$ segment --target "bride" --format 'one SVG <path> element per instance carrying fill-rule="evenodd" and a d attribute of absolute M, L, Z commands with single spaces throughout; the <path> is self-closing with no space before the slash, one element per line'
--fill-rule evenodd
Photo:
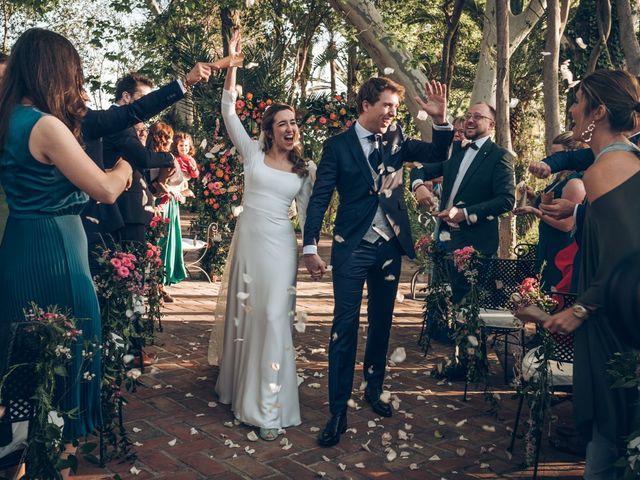
<path fill-rule="evenodd" d="M 294 230 L 288 215 L 289 208 L 295 198 L 302 226 L 315 175 L 315 164 L 303 160 L 298 126 L 293 107 L 275 102 L 266 111 L 262 119 L 260 141 L 251 140 L 235 111 L 236 66 L 227 69 L 222 100 L 222 113 L 227 132 L 243 161 L 245 189 L 242 208 L 233 237 L 216 309 L 216 317 L 209 348 L 209 363 L 219 365 L 220 369 L 215 389 L 221 403 L 230 404 L 235 417 L 243 423 L 260 427 L 260 438 L 270 441 L 276 439 L 281 428 L 301 424 L 294 350 L 292 339 L 292 326 L 295 308 L 295 292 L 298 252 Z M 229 43 L 229 55 L 237 55 L 241 52 L 239 31 L 235 31 Z"/>

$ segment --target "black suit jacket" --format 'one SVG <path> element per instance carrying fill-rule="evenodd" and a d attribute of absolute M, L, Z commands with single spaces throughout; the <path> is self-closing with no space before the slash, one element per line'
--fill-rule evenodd
<path fill-rule="evenodd" d="M 556 173 L 563 170 L 582 171 L 586 170 L 593 162 L 595 158 L 591 148 L 576 150 L 559 152 L 545 158 L 543 161 L 548 164 L 552 172 Z M 636 145 L 640 146 L 640 133 L 628 138 L 630 141 Z"/>
<path fill-rule="evenodd" d="M 131 127 L 137 123 L 147 120 L 182 98 L 184 94 L 178 82 L 174 81 L 130 104 L 119 107 L 112 107 L 107 110 L 89 110 L 82 122 L 82 132 L 85 145 L 85 151 L 100 168 L 105 169 L 105 158 L 103 150 L 103 137 L 115 134 Z M 123 227 L 124 220 L 117 204 L 112 205 L 100 204 L 91 199 L 85 208 L 82 215 L 83 224 L 89 243 L 100 242 L 100 235 L 109 234 Z M 136 136 L 137 144 L 142 146 Z M 135 136 L 135 129 L 130 129 Z"/>
<path fill-rule="evenodd" d="M 449 249 L 455 249 L 470 245 L 486 255 L 495 255 L 499 245 L 498 215 L 513 210 L 515 199 L 514 171 L 511 154 L 488 138 L 479 150 L 464 177 L 453 200 L 453 205 L 459 208 L 465 208 L 472 223 L 461 222 L 459 230 L 451 231 L 451 240 L 448 245 Z M 443 208 L 447 203 L 461 163 L 465 153 L 459 142 L 454 142 L 451 158 L 445 162 L 425 165 L 421 168 L 414 168 L 411 173 L 411 183 L 417 179 L 426 180 L 443 176 L 441 207 Z"/>
<path fill-rule="evenodd" d="M 324 215 L 335 189 L 339 193 L 339 204 L 335 222 L 331 264 L 335 267 L 341 265 L 360 242 L 368 230 L 379 204 L 390 221 L 404 253 L 413 258 L 414 252 L 403 188 L 403 163 L 408 162 L 439 162 L 445 160 L 453 135 L 453 131 L 434 131 L 433 144 L 406 138 L 400 128 L 385 133 L 382 140 L 383 157 L 385 169 L 381 176 L 380 187 L 376 193 L 372 176 L 354 126 L 348 130 L 328 139 L 324 143 L 322 157 L 318 167 L 317 177 L 307 209 L 307 217 L 304 229 L 304 246 L 317 244 Z M 345 241 L 335 241 L 336 237 L 341 238 Z"/>

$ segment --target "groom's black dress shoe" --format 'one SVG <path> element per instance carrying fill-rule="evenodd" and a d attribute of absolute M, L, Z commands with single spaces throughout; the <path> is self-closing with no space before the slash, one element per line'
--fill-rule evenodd
<path fill-rule="evenodd" d="M 392 409 L 390 404 L 383 402 L 380 398 L 381 390 L 372 388 L 366 388 L 364 396 L 365 400 L 370 404 L 374 412 L 379 415 L 383 417 L 392 417 Z"/>
<path fill-rule="evenodd" d="M 347 427 L 346 412 L 332 415 L 324 429 L 320 434 L 317 439 L 318 444 L 322 447 L 330 447 L 336 445 L 340 439 L 340 435 L 346 432 Z"/>

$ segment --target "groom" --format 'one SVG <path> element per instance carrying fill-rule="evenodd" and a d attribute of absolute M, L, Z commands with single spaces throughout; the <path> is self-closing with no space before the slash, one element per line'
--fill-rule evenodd
<path fill-rule="evenodd" d="M 329 400 L 331 417 L 318 439 L 319 446 L 327 447 L 337 444 L 347 427 L 346 416 L 347 403 L 351 396 L 357 347 L 360 308 L 365 280 L 368 288 L 368 333 L 364 361 L 365 397 L 377 415 L 388 417 L 392 415 L 391 406 L 380 399 L 384 377 L 391 322 L 401 268 L 401 255 L 415 256 L 404 197 L 403 166 L 405 162 L 437 162 L 446 160 L 453 133 L 451 126 L 446 123 L 446 87 L 436 82 L 426 85 L 428 103 L 415 99 L 441 128 L 434 127 L 434 140 L 432 144 L 406 138 L 393 122 L 405 92 L 402 86 L 386 78 L 371 78 L 362 85 L 356 99 L 359 116 L 357 122 L 347 131 L 325 141 L 312 195 L 309 201 L 304 229 L 304 262 L 313 279 L 318 281 L 326 270 L 326 265 L 316 252 L 324 214 L 336 188 L 340 199 L 334 229 L 331 262 L 333 269 L 334 315 L 329 348 Z"/>

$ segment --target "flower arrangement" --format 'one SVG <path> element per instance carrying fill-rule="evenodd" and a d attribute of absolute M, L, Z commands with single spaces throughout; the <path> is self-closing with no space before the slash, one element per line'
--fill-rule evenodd
<path fill-rule="evenodd" d="M 510 300 L 512 313 L 517 316 L 529 307 L 535 306 L 545 312 L 552 310 L 558 302 L 550 296 L 541 291 L 540 281 L 536 278 L 529 277 L 524 279 L 518 287 L 516 292 L 511 295 Z"/>
<path fill-rule="evenodd" d="M 60 417 L 72 417 L 78 412 L 70 411 L 63 411 L 59 408 L 60 392 L 56 392 L 58 380 L 68 376 L 68 366 L 72 362 L 74 354 L 82 354 L 81 367 L 78 372 L 79 377 L 67 381 L 96 381 L 92 373 L 83 369 L 84 364 L 92 359 L 97 345 L 86 338 L 81 346 L 77 344 L 83 332 L 76 328 L 74 319 L 54 306 L 45 310 L 33 303 L 25 313 L 26 323 L 21 325 L 16 333 L 11 350 L 18 353 L 17 363 L 12 364 L 0 382 L 0 396 L 4 397 L 7 381 L 13 376 L 23 377 L 27 374 L 34 387 L 34 417 L 31 423 L 24 459 L 26 466 L 26 478 L 44 478 L 59 479 L 63 478 L 60 471 L 69 467 L 74 472 L 78 462 L 75 455 L 70 455 L 65 459 L 60 459 L 64 446 L 62 440 L 63 426 L 49 422 L 50 412 L 55 412 Z M 97 445 L 88 443 L 79 448 L 78 453 L 91 457 L 90 453 Z"/>
<path fill-rule="evenodd" d="M 307 115 L 303 122 L 304 128 L 311 128 L 315 130 L 326 131 L 329 135 L 333 135 L 351 127 L 352 123 L 357 119 L 357 114 L 351 106 L 346 103 L 343 95 L 337 95 L 333 96 L 322 96 L 314 98 L 306 105 L 307 111 Z"/>

